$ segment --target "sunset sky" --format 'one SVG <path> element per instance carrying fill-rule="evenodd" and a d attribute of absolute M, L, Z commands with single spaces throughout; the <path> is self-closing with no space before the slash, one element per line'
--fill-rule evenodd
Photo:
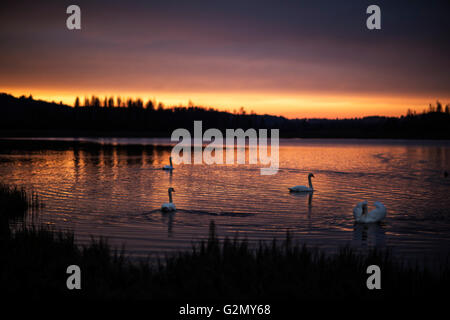
<path fill-rule="evenodd" d="M 242 106 L 248 111 L 295 117 L 349 117 L 371 115 L 401 115 L 409 108 L 420 111 L 438 99 L 445 104 L 450 102 L 450 25 L 448 1 L 265 1 L 261 0 L 155 1 L 7 1 L 0 3 L 0 91 L 16 95 L 31 94 L 36 98 L 66 102 L 72 105 L 76 96 L 103 95 L 155 99 L 167 105 L 186 105 L 190 99 L 196 104 L 232 111 Z M 382 17 L 382 30 L 371 31 L 366 28 L 366 7 L 372 4 L 380 5 Z M 72 4 L 80 5 L 82 30 L 72 32 L 66 28 L 66 7 Z"/>

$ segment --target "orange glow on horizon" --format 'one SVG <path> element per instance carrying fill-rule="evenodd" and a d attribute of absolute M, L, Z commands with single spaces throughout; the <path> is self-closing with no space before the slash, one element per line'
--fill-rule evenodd
<path fill-rule="evenodd" d="M 120 96 L 123 100 L 129 98 L 141 98 L 145 102 L 149 100 L 163 103 L 165 107 L 180 106 L 187 106 L 190 100 L 195 106 L 211 107 L 224 111 L 232 112 L 243 107 L 248 114 L 252 111 L 258 114 L 267 114 L 289 118 L 348 118 L 370 116 L 396 116 L 405 115 L 408 109 L 421 112 L 438 99 L 444 104 L 448 103 L 449 97 L 424 97 L 414 96 L 410 97 L 396 96 L 364 95 L 309 93 L 276 93 L 266 92 L 262 93 L 226 92 L 213 93 L 207 92 L 178 92 L 174 93 L 168 92 L 156 92 L 150 95 L 143 92 L 125 92 L 115 93 L 103 91 L 92 92 L 56 91 L 41 89 L 32 90 L 18 88 L 2 89 L 1 91 L 17 97 L 23 95 L 27 96 L 32 95 L 34 99 L 59 102 L 73 106 L 77 95 L 82 105 L 85 97 L 90 98 L 93 94 L 103 100 L 104 96 L 116 98 Z"/>

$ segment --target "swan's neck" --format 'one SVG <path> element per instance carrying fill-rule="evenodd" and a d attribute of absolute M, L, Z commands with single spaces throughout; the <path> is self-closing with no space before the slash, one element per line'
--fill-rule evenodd
<path fill-rule="evenodd" d="M 172 191 L 169 191 L 169 203 L 172 203 Z"/>
<path fill-rule="evenodd" d="M 312 183 L 311 176 L 308 176 L 309 188 L 313 189 L 313 187 Z"/>
<path fill-rule="evenodd" d="M 368 209 L 367 205 L 363 205 L 362 210 L 362 215 L 367 215 L 368 211 Z"/>
<path fill-rule="evenodd" d="M 169 158 L 170 162 L 170 166 L 173 167 L 172 162 L 172 157 Z"/>

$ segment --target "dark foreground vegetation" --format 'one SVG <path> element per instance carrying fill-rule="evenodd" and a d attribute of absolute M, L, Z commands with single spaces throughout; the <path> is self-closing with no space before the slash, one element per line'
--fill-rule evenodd
<path fill-rule="evenodd" d="M 415 139 L 450 139 L 450 113 L 448 105 L 444 106 L 439 102 L 418 114 L 409 110 L 405 116 L 397 117 L 382 117 L 378 116 L 348 119 L 288 119 L 281 117 L 266 115 L 247 114 L 244 109 L 232 113 L 192 105 L 166 108 L 163 104 L 156 105 L 154 101 L 127 100 L 108 98 L 100 99 L 94 96 L 81 103 L 78 98 L 74 107 L 58 103 L 35 100 L 30 96 L 17 98 L 7 94 L 0 94 L 0 136 L 128 136 L 169 137 L 176 128 L 185 128 L 193 132 L 193 120 L 203 120 L 203 130 L 210 128 L 217 128 L 221 130 L 237 128 L 272 129 L 280 129 L 280 137 L 323 138 L 392 138 Z"/>
<path fill-rule="evenodd" d="M 218 240 L 212 223 L 208 239 L 193 246 L 192 250 L 168 257 L 159 263 L 129 261 L 123 251 L 114 250 L 103 240 L 94 240 L 87 246 L 80 247 L 75 244 L 73 233 L 58 232 L 48 229 L 27 227 L 14 231 L 2 229 L 0 245 L 0 286 L 5 297 L 22 300 L 29 298 L 38 299 L 59 298 L 96 299 L 146 299 L 188 301 L 203 300 L 231 300 L 250 299 L 257 301 L 296 299 L 344 299 L 348 298 L 365 299 L 408 299 L 412 297 L 436 297 L 442 300 L 446 295 L 440 295 L 449 285 L 449 263 L 444 263 L 439 271 L 432 272 L 413 266 L 408 266 L 394 259 L 388 252 L 374 250 L 367 254 L 360 254 L 349 248 L 342 248 L 337 255 L 326 256 L 321 251 L 294 244 L 288 235 L 283 243 L 260 244 L 257 248 L 250 247 L 245 240 Z M 373 264 L 380 266 L 382 273 L 382 290 L 368 290 L 366 286 L 366 267 Z M 81 267 L 81 290 L 67 290 L 66 285 L 66 267 L 74 264 Z"/>
<path fill-rule="evenodd" d="M 0 192 L 0 286 L 5 297 L 22 300 L 28 298 L 37 299 L 60 298 L 93 299 L 124 299 L 139 300 L 144 299 L 190 301 L 194 300 L 255 299 L 283 300 L 296 299 L 343 299 L 347 298 L 368 299 L 408 299 L 412 297 L 434 297 L 441 299 L 447 295 L 441 295 L 450 284 L 450 266 L 448 260 L 442 263 L 439 270 L 430 271 L 423 267 L 408 265 L 394 258 L 389 251 L 373 250 L 364 254 L 347 247 L 342 248 L 337 255 L 325 255 L 322 251 L 295 244 L 288 233 L 284 242 L 260 243 L 258 247 L 250 246 L 245 240 L 233 239 L 218 240 L 213 222 L 211 222 L 208 239 L 193 245 L 192 250 L 167 257 L 157 263 L 146 261 L 134 261 L 129 259 L 123 251 L 112 249 L 104 239 L 93 239 L 89 245 L 77 246 L 72 232 L 60 232 L 44 227 L 10 225 L 10 218 L 22 217 L 28 208 L 42 204 L 21 189 L 1 185 Z M 366 286 L 366 267 L 373 264 L 378 265 L 382 271 L 382 290 L 368 290 Z M 69 265 L 78 265 L 81 269 L 81 290 L 68 290 L 66 286 L 67 275 L 66 270 Z"/>
<path fill-rule="evenodd" d="M 11 186 L 0 183 L 0 220 L 5 220 L 19 218 L 23 218 L 29 208 L 37 208 L 43 205 L 42 204 L 37 195 L 27 193 L 24 188 L 19 188 L 15 186 Z"/>

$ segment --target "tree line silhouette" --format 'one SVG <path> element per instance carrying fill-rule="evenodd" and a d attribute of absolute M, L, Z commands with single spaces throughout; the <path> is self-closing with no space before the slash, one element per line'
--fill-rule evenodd
<path fill-rule="evenodd" d="M 17 98 L 5 93 L 0 93 L 0 135 L 5 136 L 127 136 L 169 137 L 174 129 L 183 128 L 193 131 L 193 121 L 203 120 L 203 130 L 210 128 L 217 128 L 221 130 L 241 128 L 268 129 L 280 129 L 280 137 L 323 138 L 389 138 L 450 139 L 450 113 L 448 104 L 444 106 L 439 102 L 420 113 L 410 110 L 404 116 L 396 117 L 375 116 L 362 118 L 340 119 L 289 119 L 280 116 L 258 115 L 253 112 L 247 113 L 243 108 L 233 113 L 194 105 L 168 107 L 150 100 L 145 102 L 141 99 L 127 99 L 107 97 L 101 98 L 94 96 L 84 99 L 83 104 L 77 96 L 73 107 L 62 103 L 48 102 L 23 96 Z"/>

